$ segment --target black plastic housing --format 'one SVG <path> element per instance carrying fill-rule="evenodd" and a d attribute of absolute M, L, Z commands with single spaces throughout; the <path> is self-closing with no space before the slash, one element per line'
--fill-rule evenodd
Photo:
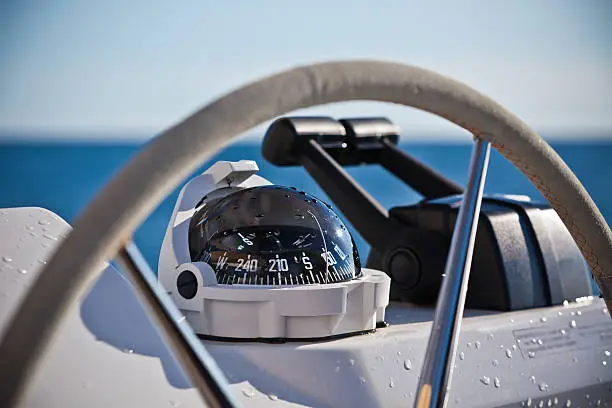
<path fill-rule="evenodd" d="M 564 300 L 593 294 L 589 270 L 571 236 L 554 210 L 545 204 L 537 204 L 507 196 L 484 197 L 482 202 L 466 304 L 468 308 L 508 311 L 562 304 Z M 395 300 L 401 300 L 429 306 L 436 302 L 442 279 L 442 275 L 460 203 L 461 195 L 442 199 L 425 201 L 413 206 L 397 207 L 390 210 L 389 216 L 410 229 L 416 229 L 427 236 L 429 251 L 425 252 L 414 248 L 418 241 L 407 240 L 398 246 L 414 252 L 420 265 L 420 269 L 394 267 L 394 250 L 372 251 L 366 266 L 387 271 L 393 280 L 391 297 Z"/>

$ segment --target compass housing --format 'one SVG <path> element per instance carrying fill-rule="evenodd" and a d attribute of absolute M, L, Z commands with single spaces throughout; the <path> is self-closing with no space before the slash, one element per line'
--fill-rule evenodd
<path fill-rule="evenodd" d="M 268 342 L 320 340 L 370 332 L 384 319 L 385 308 L 388 304 L 390 279 L 384 272 L 362 268 L 355 244 L 347 227 L 330 206 L 311 195 L 292 188 L 276 186 L 256 174 L 258 167 L 254 161 L 218 162 L 186 184 L 180 193 L 163 241 L 158 268 L 159 279 L 199 337 L 215 340 L 260 341 Z"/>

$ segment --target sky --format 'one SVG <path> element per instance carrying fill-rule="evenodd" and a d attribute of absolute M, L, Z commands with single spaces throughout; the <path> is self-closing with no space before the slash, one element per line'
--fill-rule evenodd
<path fill-rule="evenodd" d="M 612 2 L 605 0 L 488 0 L 438 1 L 378 0 L 297 1 L 115 0 L 3 0 L 0 4 L 0 134 L 9 137 L 100 138 L 109 137 L 142 140 L 155 135 L 213 99 L 259 77 L 297 65 L 332 60 L 365 58 L 407 63 L 425 67 L 460 80 L 495 99 L 548 138 L 561 137 L 612 137 Z M 446 138 L 464 134 L 458 128 L 430 115 L 386 104 L 360 102 L 327 106 L 299 113 L 351 116 L 361 115 L 388 116 L 411 135 L 432 135 Z"/>

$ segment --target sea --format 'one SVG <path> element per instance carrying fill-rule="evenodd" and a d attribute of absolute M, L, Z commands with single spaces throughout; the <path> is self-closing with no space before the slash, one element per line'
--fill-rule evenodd
<path fill-rule="evenodd" d="M 143 147 L 143 143 L 50 142 L 46 141 L 30 142 L 0 142 L 0 208 L 26 206 L 44 207 L 56 213 L 70 223 L 74 220 L 107 182 Z M 608 223 L 612 224 L 612 192 L 610 180 L 612 176 L 612 138 L 605 140 L 583 142 L 577 141 L 551 142 L 553 147 L 577 175 L 601 210 Z M 255 160 L 259 166 L 261 175 L 276 184 L 296 187 L 329 202 L 328 198 L 304 169 L 299 167 L 279 168 L 262 159 L 259 142 L 247 141 L 231 145 L 203 164 L 197 172 L 201 172 L 218 160 Z M 472 143 L 450 142 L 438 143 L 412 142 L 401 144 L 402 149 L 462 185 L 466 183 Z M 376 199 L 386 208 L 414 203 L 420 200 L 420 196 L 379 166 L 370 165 L 348 168 L 348 172 Z M 164 233 L 178 195 L 179 188 L 161 203 L 136 232 L 135 241 L 154 270 L 157 270 L 158 257 Z M 524 176 L 499 154 L 493 150 L 484 193 L 524 194 L 538 200 L 544 199 Z M 361 256 L 365 259 L 369 250 L 368 245 L 349 224 Z"/>

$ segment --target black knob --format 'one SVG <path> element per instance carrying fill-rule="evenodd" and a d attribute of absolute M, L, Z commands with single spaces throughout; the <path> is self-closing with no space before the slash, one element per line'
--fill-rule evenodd
<path fill-rule="evenodd" d="M 185 270 L 180 273 L 177 279 L 177 288 L 179 293 L 182 297 L 186 299 L 190 299 L 194 298 L 197 293 L 198 288 L 198 284 L 197 279 L 194 273 L 188 270 Z"/>
<path fill-rule="evenodd" d="M 387 268 L 389 274 L 393 281 L 406 289 L 410 289 L 416 286 L 419 282 L 421 278 L 421 268 L 419 259 L 413 251 L 405 248 L 400 248 L 391 253 L 388 259 Z"/>

